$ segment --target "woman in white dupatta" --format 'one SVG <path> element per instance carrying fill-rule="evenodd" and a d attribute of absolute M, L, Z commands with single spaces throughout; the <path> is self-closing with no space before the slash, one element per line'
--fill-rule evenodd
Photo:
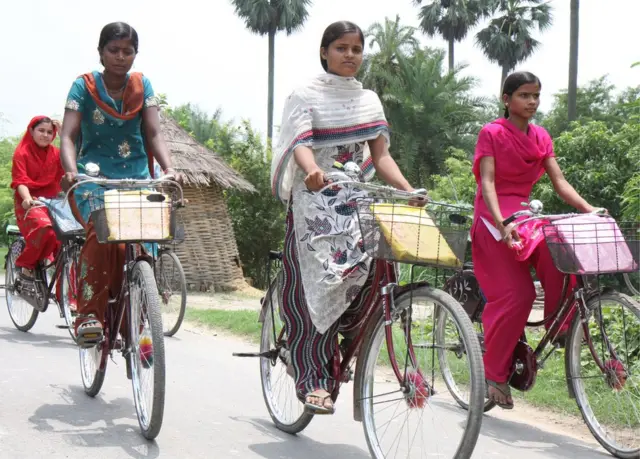
<path fill-rule="evenodd" d="M 285 104 L 281 131 L 272 164 L 272 192 L 288 206 L 283 263 L 284 267 L 283 301 L 282 305 L 298 398 L 305 403 L 307 409 L 318 414 L 331 414 L 335 410 L 329 393 L 335 388 L 331 367 L 334 353 L 338 351 L 338 331 L 348 340 L 352 339 L 361 324 L 361 307 L 371 286 L 374 265 L 364 251 L 355 208 L 355 199 L 364 195 L 358 188 L 336 186 L 320 194 L 316 193 L 325 186 L 326 174 L 331 172 L 333 181 L 353 179 L 353 175 L 340 178 L 340 171 L 351 169 L 354 163 L 359 167 L 358 180 L 370 180 L 375 173 L 388 184 L 402 190 L 413 190 L 388 152 L 389 131 L 380 100 L 376 94 L 363 88 L 355 78 L 363 59 L 364 37 L 360 28 L 351 22 L 336 22 L 326 29 L 321 42 L 320 57 L 325 73 L 291 94 Z"/>

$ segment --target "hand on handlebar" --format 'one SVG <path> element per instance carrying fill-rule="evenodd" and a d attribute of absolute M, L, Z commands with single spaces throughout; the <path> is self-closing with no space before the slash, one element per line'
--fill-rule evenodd
<path fill-rule="evenodd" d="M 304 182 L 308 190 L 315 192 L 320 191 L 327 183 L 325 175 L 323 171 L 318 167 L 317 167 L 308 173 L 304 180 Z"/>
<path fill-rule="evenodd" d="M 61 186 L 63 190 L 65 193 L 76 183 L 77 179 L 77 172 L 66 172 L 61 181 Z"/>
<path fill-rule="evenodd" d="M 513 222 L 507 225 L 499 224 L 497 228 L 502 236 L 502 240 L 510 249 L 518 248 L 518 245 L 522 243 L 518 234 L 515 230 L 516 223 Z"/>
<path fill-rule="evenodd" d="M 24 210 L 28 210 L 37 204 L 37 201 L 32 198 L 30 198 L 22 201 L 22 206 Z"/>

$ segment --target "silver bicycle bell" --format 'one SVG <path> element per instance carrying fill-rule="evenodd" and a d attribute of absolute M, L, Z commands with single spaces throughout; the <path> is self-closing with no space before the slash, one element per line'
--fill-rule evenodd
<path fill-rule="evenodd" d="M 539 200 L 532 200 L 529 205 L 529 210 L 534 214 L 538 214 L 542 213 L 543 207 L 543 203 Z"/>
<path fill-rule="evenodd" d="M 350 161 L 343 165 L 343 172 L 351 179 L 355 181 L 363 181 L 363 174 L 361 169 L 354 161 Z"/>
<path fill-rule="evenodd" d="M 90 162 L 85 165 L 85 171 L 86 175 L 92 177 L 96 177 L 98 176 L 100 172 L 100 168 L 98 164 Z"/>

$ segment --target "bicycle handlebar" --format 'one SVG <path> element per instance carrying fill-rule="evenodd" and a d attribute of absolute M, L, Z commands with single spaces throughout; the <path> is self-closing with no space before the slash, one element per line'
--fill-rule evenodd
<path fill-rule="evenodd" d="M 530 217 L 516 223 L 514 229 L 523 224 L 529 221 L 539 219 L 556 220 L 565 218 L 569 218 L 584 214 L 573 213 L 542 215 L 543 206 L 541 202 L 537 200 L 532 200 L 528 205 L 529 209 L 525 210 L 517 211 L 502 222 L 502 226 L 507 226 L 512 223 L 518 218 L 524 216 Z M 607 215 L 606 209 L 602 208 L 598 208 L 593 211 L 586 214 L 589 215 L 596 215 L 603 216 Z M 523 205 L 527 205 L 524 202 Z"/>

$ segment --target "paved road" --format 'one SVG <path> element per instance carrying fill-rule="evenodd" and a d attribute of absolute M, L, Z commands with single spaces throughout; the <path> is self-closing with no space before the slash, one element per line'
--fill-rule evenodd
<path fill-rule="evenodd" d="M 209 458 L 324 459 L 345 458 L 364 459 L 369 457 L 361 426 L 349 419 L 350 391 L 344 391 L 336 416 L 316 418 L 304 433 L 296 437 L 287 436 L 273 428 L 262 401 L 256 360 L 232 358 L 233 350 L 252 350 L 251 346 L 233 339 L 181 330 L 175 338 L 166 340 L 167 366 L 167 398 L 163 429 L 156 442 L 149 443 L 139 436 L 129 381 L 125 378 L 124 361 L 118 356 L 115 364 L 110 362 L 102 394 L 95 399 L 86 397 L 81 386 L 77 353 L 64 330 L 55 329 L 58 322 L 54 309 L 40 317 L 31 334 L 20 333 L 13 328 L 6 310 L 4 298 L 0 298 L 0 458 L 75 458 L 92 456 L 103 458 Z M 483 433 L 474 454 L 475 458 L 557 459 L 571 457 L 583 459 L 606 458 L 595 447 L 570 438 L 509 420 L 488 416 L 483 423 Z M 516 420 L 515 410 L 510 416 Z"/>

